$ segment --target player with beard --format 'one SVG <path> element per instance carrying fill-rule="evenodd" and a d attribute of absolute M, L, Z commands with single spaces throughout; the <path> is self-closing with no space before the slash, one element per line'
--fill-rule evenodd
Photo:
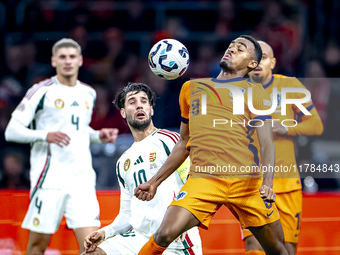
<path fill-rule="evenodd" d="M 109 225 L 88 235 L 84 242 L 86 253 L 94 255 L 129 255 L 136 254 L 154 233 L 160 225 L 167 208 L 183 185 L 189 170 L 189 160 L 185 161 L 183 165 L 165 181 L 159 187 L 158 192 L 153 201 L 148 202 L 144 202 L 134 197 L 134 189 L 140 184 L 147 181 L 156 173 L 166 160 L 179 138 L 179 134 L 162 129 L 155 128 L 152 121 L 154 101 L 156 97 L 154 93 L 147 85 L 140 83 L 132 83 L 116 94 L 115 103 L 122 116 L 127 122 L 135 141 L 132 145 L 118 160 L 116 169 L 121 191 L 121 195 L 120 212 L 113 222 Z M 201 241 L 197 227 L 190 230 L 179 239 L 171 243 L 165 253 L 169 255 L 176 254 L 202 254 Z"/>
<path fill-rule="evenodd" d="M 277 94 L 278 104 L 276 110 L 272 115 L 273 121 L 273 137 L 275 148 L 275 164 L 278 166 L 296 166 L 294 139 L 295 136 L 302 136 L 321 135 L 323 128 L 322 122 L 312 102 L 306 103 L 302 105 L 313 115 L 305 115 L 294 105 L 289 105 L 286 110 L 287 115 L 281 115 L 281 88 L 287 87 L 306 88 L 299 80 L 294 77 L 289 77 L 282 75 L 272 74 L 272 70 L 274 69 L 276 62 L 271 46 L 263 41 L 259 41 L 263 53 L 261 62 L 249 75 L 251 82 L 261 83 L 268 95 L 273 98 L 273 88 L 277 88 Z M 296 170 L 291 172 L 276 172 L 273 184 L 273 189 L 276 194 L 276 204 L 280 214 L 280 219 L 284 232 L 286 249 L 290 255 L 295 255 L 300 232 L 300 228 L 302 207 L 302 189 L 299 174 Z M 245 229 L 241 231 L 246 245 L 246 255 L 260 255 L 265 254 L 261 246 L 254 237 L 249 230 Z M 296 127 L 287 127 L 281 124 L 284 119 L 296 119 L 297 115 L 301 120 Z M 298 93 L 289 93 L 289 98 L 294 98 L 299 99 L 304 94 Z M 254 143 L 258 148 L 258 141 L 255 136 Z M 287 120 L 286 122 L 289 126 L 293 126 Z"/>
<path fill-rule="evenodd" d="M 267 172 L 263 174 L 263 178 L 257 167 L 259 161 L 257 149 L 253 144 L 251 136 L 256 128 L 258 137 L 261 147 L 262 165 L 274 167 L 274 156 L 275 150 L 272 140 L 271 116 L 259 116 L 252 113 L 248 104 L 248 92 L 252 90 L 253 107 L 258 110 L 268 110 L 271 105 L 269 99 L 263 88 L 243 80 L 246 74 L 256 68 L 262 57 L 262 49 L 255 39 L 249 36 L 241 36 L 232 41 L 221 60 L 222 70 L 216 78 L 207 78 L 188 81 L 183 85 L 180 95 L 181 122 L 180 133 L 181 137 L 168 159 L 156 175 L 147 182 L 140 185 L 135 189 L 135 196 L 142 200 L 151 200 L 156 193 L 158 186 L 181 165 L 190 152 L 191 165 L 189 178 L 174 201 L 170 205 L 160 227 L 138 254 L 162 254 L 165 249 L 178 235 L 191 228 L 197 226 L 207 229 L 212 218 L 216 211 L 224 204 L 240 222 L 243 228 L 248 228 L 259 241 L 267 254 L 288 254 L 284 246 L 284 238 L 278 212 L 274 203 L 276 194 L 272 191 L 273 172 Z M 243 114 L 233 115 L 233 103 L 245 98 Z M 216 119 L 221 123 L 216 125 Z"/>

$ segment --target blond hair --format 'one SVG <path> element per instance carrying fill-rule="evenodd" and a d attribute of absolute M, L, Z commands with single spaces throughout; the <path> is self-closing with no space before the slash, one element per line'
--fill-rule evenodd
<path fill-rule="evenodd" d="M 77 49 L 79 53 L 80 56 L 81 54 L 81 48 L 79 44 L 75 41 L 73 39 L 67 38 L 63 38 L 55 43 L 52 48 L 52 55 L 55 56 L 56 52 L 61 48 L 66 48 L 71 47 Z"/>

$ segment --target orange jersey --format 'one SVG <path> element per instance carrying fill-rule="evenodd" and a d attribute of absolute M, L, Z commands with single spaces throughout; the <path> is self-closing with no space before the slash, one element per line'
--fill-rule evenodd
<path fill-rule="evenodd" d="M 302 123 L 298 123 L 296 127 L 289 127 L 289 132 L 285 135 L 274 133 L 273 134 L 275 149 L 275 166 L 286 166 L 290 169 L 287 173 L 283 171 L 275 172 L 273 188 L 276 193 L 288 192 L 291 191 L 301 189 L 301 186 L 298 168 L 296 167 L 294 140 L 294 135 L 313 135 L 313 131 L 316 127 L 312 125 L 308 125 L 302 126 Z M 295 77 L 289 77 L 282 75 L 278 75 L 274 74 L 269 84 L 263 85 L 263 87 L 272 100 L 273 98 L 273 88 L 277 88 L 277 94 L 278 104 L 276 110 L 272 115 L 273 120 L 276 119 L 281 123 L 290 126 L 294 125 L 294 121 L 283 121 L 289 119 L 298 120 L 299 117 L 303 119 L 314 117 L 316 122 L 320 121 L 322 127 L 321 119 L 316 111 L 312 102 L 304 103 L 303 105 L 307 110 L 311 112 L 312 116 L 305 116 L 294 104 L 288 104 L 286 108 L 286 115 L 281 115 L 281 87 L 303 88 L 306 89 L 304 85 Z M 297 98 L 302 98 L 306 96 L 301 93 L 287 93 L 286 97 L 290 99 Z M 254 143 L 258 148 L 259 144 L 255 137 Z"/>
<path fill-rule="evenodd" d="M 214 78 L 206 78 L 188 81 L 183 85 L 180 95 L 180 100 L 181 118 L 183 123 L 189 123 L 190 137 L 190 141 L 187 146 L 190 150 L 190 157 L 192 162 L 191 173 L 196 172 L 215 174 L 231 174 L 242 175 L 251 173 L 255 175 L 259 175 L 255 166 L 259 165 L 258 149 L 252 144 L 253 140 L 251 137 L 254 132 L 254 125 L 256 121 L 250 121 L 254 119 L 266 121 L 271 121 L 271 116 L 259 116 L 254 114 L 249 110 L 248 99 L 248 92 L 251 87 L 254 108 L 258 110 L 266 110 L 270 108 L 270 101 L 269 97 L 262 87 L 255 85 L 240 78 L 236 78 L 227 80 L 218 80 Z M 241 91 L 244 99 L 243 104 L 244 110 L 243 114 L 233 114 L 233 107 L 234 99 L 230 89 L 220 87 L 226 85 L 231 85 Z M 237 98 L 238 102 L 242 102 L 242 98 Z"/>

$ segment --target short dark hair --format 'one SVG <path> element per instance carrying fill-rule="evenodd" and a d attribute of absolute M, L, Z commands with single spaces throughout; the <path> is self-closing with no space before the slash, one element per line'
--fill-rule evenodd
<path fill-rule="evenodd" d="M 257 40 L 255 40 L 252 36 L 246 35 L 242 35 L 238 37 L 243 38 L 244 38 L 250 41 L 254 44 L 255 49 L 254 50 L 254 57 L 258 64 L 259 64 L 262 58 L 262 50 L 260 45 Z"/>
<path fill-rule="evenodd" d="M 115 106 L 119 109 L 124 108 L 125 106 L 126 95 L 130 92 L 133 91 L 135 91 L 134 95 L 135 94 L 139 93 L 141 91 L 145 92 L 147 94 L 150 105 L 153 106 L 155 105 L 156 95 L 151 89 L 150 87 L 143 83 L 129 83 L 128 85 L 116 93 L 116 95 L 114 101 Z"/>

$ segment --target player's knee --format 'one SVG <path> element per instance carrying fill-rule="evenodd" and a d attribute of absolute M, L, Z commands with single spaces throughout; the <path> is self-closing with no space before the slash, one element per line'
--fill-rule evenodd
<path fill-rule="evenodd" d="M 267 246 L 266 253 L 274 255 L 288 254 L 287 253 L 284 243 L 280 242 L 272 242 L 270 246 Z"/>
<path fill-rule="evenodd" d="M 35 244 L 34 244 L 29 247 L 27 247 L 27 255 L 43 255 L 46 249 L 46 248 L 41 245 L 42 244 L 37 243 Z"/>
<path fill-rule="evenodd" d="M 162 247 L 166 247 L 169 246 L 172 241 L 175 240 L 176 237 L 173 237 L 173 236 L 171 232 L 173 232 L 169 229 L 164 229 L 164 227 L 161 231 L 157 231 L 154 235 L 154 239 L 156 243 L 157 244 Z"/>
<path fill-rule="evenodd" d="M 259 251 L 263 251 L 263 249 L 259 242 L 258 242 L 254 236 L 249 236 L 244 239 L 246 247 L 246 251 L 252 251 L 256 250 Z"/>

